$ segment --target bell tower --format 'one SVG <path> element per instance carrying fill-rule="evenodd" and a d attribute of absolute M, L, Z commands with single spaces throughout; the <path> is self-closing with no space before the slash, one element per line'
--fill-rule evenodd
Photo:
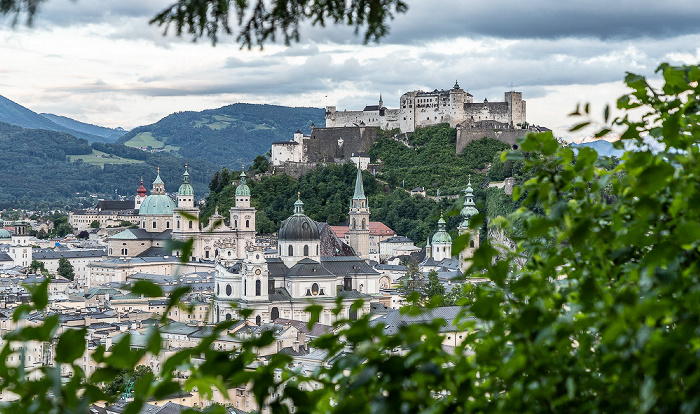
<path fill-rule="evenodd" d="M 349 244 L 354 250 L 356 255 L 365 260 L 369 260 L 369 220 L 370 212 L 367 204 L 367 200 L 364 191 L 361 170 L 358 165 L 355 187 L 355 191 L 352 199 L 349 211 L 349 233 L 348 231 Z"/>

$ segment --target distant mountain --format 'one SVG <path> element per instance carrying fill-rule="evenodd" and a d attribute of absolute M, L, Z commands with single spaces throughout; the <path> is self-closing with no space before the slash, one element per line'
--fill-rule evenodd
<path fill-rule="evenodd" d="M 105 142 L 114 142 L 129 131 L 119 128 L 114 129 L 103 127 L 81 122 L 67 117 L 46 113 L 41 113 L 41 115 L 53 122 L 64 127 L 80 132 L 97 136 L 104 138 Z"/>
<path fill-rule="evenodd" d="M 261 105 L 237 103 L 220 108 L 195 112 L 190 111 L 174 113 L 153 124 L 136 128 L 120 138 L 117 142 L 129 146 L 156 149 L 186 157 L 200 158 L 231 169 L 239 169 L 241 164 L 250 164 L 255 157 L 270 151 L 272 142 L 291 140 L 295 131 L 300 130 L 308 134 L 312 123 L 320 127 L 325 125 L 325 113 L 323 109 L 315 108 L 297 108 L 269 105 Z"/>
<path fill-rule="evenodd" d="M 0 95 L 0 122 L 4 122 L 24 128 L 50 130 L 70 134 L 76 137 L 85 139 L 89 142 L 113 142 L 115 139 L 108 139 L 103 136 L 74 129 L 57 123 L 46 117 L 39 114 Z"/>
<path fill-rule="evenodd" d="M 599 156 L 605 156 L 610 157 L 614 156 L 620 158 L 624 154 L 624 150 L 615 149 L 612 144 L 612 143 L 602 139 L 599 140 L 586 142 L 578 144 L 573 143 L 569 145 L 571 148 L 576 149 L 583 147 L 588 147 L 593 148 L 597 152 Z"/>
<path fill-rule="evenodd" d="M 0 187 L 0 209 L 10 207 L 45 208 L 75 201 L 79 197 L 84 197 L 93 194 L 110 199 L 115 193 L 125 196 L 134 196 L 142 176 L 146 187 L 150 189 L 158 168 L 168 193 L 176 193 L 181 183 L 185 164 L 189 164 L 189 173 L 196 197 L 205 197 L 209 191 L 208 185 L 218 168 L 207 161 L 174 157 L 169 154 L 147 152 L 117 144 L 96 142 L 89 145 L 87 141 L 65 133 L 47 130 L 27 129 L 0 122 L 0 179 L 3 183 Z"/>

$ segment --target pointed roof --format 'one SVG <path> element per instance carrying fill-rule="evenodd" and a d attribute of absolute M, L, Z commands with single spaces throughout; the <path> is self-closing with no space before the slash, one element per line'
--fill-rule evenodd
<path fill-rule="evenodd" d="M 358 165 L 357 172 L 357 174 L 353 199 L 366 199 L 363 186 L 362 175 L 361 170 Z"/>
<path fill-rule="evenodd" d="M 462 191 L 465 193 L 464 203 L 460 215 L 462 217 L 462 221 L 459 226 L 461 228 L 469 228 L 469 220 L 475 215 L 479 213 L 478 209 L 475 207 L 473 190 L 471 184 L 471 180 L 469 176 L 468 188 Z"/>
<path fill-rule="evenodd" d="M 137 190 L 137 194 L 141 197 L 145 197 L 147 194 L 147 189 L 144 187 L 143 182 L 143 177 L 141 177 L 140 185 L 138 189 Z"/>
<path fill-rule="evenodd" d="M 251 195 L 250 190 L 246 183 L 246 177 L 247 177 L 245 173 L 244 166 L 242 166 L 242 169 L 240 177 L 240 183 L 236 188 L 235 196 L 249 196 Z"/>
<path fill-rule="evenodd" d="M 180 186 L 178 191 L 178 195 L 183 196 L 193 196 L 194 192 L 192 187 L 190 183 L 187 163 L 185 166 L 185 171 L 183 174 L 183 181 L 181 186 Z"/>
<path fill-rule="evenodd" d="M 158 166 L 157 171 L 157 176 L 153 183 L 154 184 L 164 184 L 160 176 L 160 169 Z"/>

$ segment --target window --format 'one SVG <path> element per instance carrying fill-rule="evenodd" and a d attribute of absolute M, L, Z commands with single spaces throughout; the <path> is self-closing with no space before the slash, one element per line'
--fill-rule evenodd
<path fill-rule="evenodd" d="M 304 245 L 304 256 L 308 256 L 309 254 L 309 249 L 308 245 Z"/>
<path fill-rule="evenodd" d="M 155 229 L 157 228 L 157 224 L 155 220 L 152 222 L 152 228 Z"/>
<path fill-rule="evenodd" d="M 193 228 L 193 224 L 192 220 L 189 220 L 189 229 L 192 229 Z"/>
<path fill-rule="evenodd" d="M 210 253 L 209 251 L 205 251 L 205 258 L 208 259 L 209 257 Z"/>
<path fill-rule="evenodd" d="M 170 229 L 168 228 L 170 228 L 170 224 L 169 221 L 166 221 L 166 228 Z"/>
<path fill-rule="evenodd" d="M 474 248 L 474 240 L 470 240 L 470 248 Z"/>
<path fill-rule="evenodd" d="M 318 295 L 319 291 L 319 285 L 317 283 L 313 283 L 311 290 L 311 292 L 314 296 Z"/>
<path fill-rule="evenodd" d="M 237 228 L 238 227 L 237 222 L 237 220 L 234 220 L 234 228 Z"/>
<path fill-rule="evenodd" d="M 250 226 L 250 220 L 246 220 L 246 228 L 249 228 Z"/>
<path fill-rule="evenodd" d="M 260 296 L 261 294 L 261 281 L 258 279 L 255 284 L 255 294 L 256 296 Z"/>
<path fill-rule="evenodd" d="M 291 245 L 289 245 L 288 250 L 288 256 L 293 256 L 293 246 Z"/>
<path fill-rule="evenodd" d="M 232 288 L 230 284 L 227 284 L 226 287 L 226 294 L 227 296 L 231 296 L 232 292 Z"/>

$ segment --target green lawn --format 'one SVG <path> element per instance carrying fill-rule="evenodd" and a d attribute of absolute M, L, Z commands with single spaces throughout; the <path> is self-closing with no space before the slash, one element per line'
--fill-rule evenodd
<path fill-rule="evenodd" d="M 165 143 L 157 140 L 150 132 L 143 132 L 138 134 L 125 143 L 126 146 L 135 147 L 137 148 L 142 147 L 147 147 L 149 146 L 155 149 L 160 149 L 164 147 Z"/>
<path fill-rule="evenodd" d="M 129 164 L 144 163 L 144 161 L 138 160 L 128 159 L 119 157 L 99 151 L 93 150 L 92 154 L 86 155 L 76 155 L 70 156 L 71 162 L 80 159 L 85 163 L 94 165 L 98 165 L 103 168 L 105 164 Z"/>

